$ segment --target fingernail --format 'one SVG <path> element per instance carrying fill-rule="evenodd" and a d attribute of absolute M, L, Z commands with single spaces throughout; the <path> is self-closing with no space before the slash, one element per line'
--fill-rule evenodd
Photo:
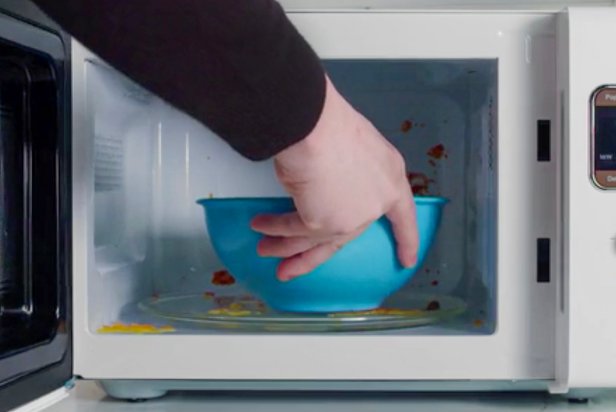
<path fill-rule="evenodd" d="M 278 274 L 278 279 L 282 282 L 287 282 L 292 280 L 303 275 L 300 273 L 286 273 L 282 274 Z"/>
<path fill-rule="evenodd" d="M 407 255 L 404 264 L 405 268 L 411 268 L 415 266 L 417 262 L 417 255 L 415 254 L 411 255 Z"/>
<path fill-rule="evenodd" d="M 251 229 L 256 230 L 256 227 L 258 227 L 259 219 L 259 217 L 255 217 L 251 219 L 250 224 Z"/>

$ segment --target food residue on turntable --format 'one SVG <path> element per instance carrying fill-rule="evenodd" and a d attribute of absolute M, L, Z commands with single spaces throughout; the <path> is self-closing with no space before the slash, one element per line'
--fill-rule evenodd
<path fill-rule="evenodd" d="M 204 312 L 203 316 L 207 317 L 212 315 L 236 317 L 253 316 L 263 315 L 267 310 L 266 305 L 260 300 L 253 296 L 248 294 L 236 296 L 230 295 L 217 296 L 214 292 L 207 291 L 203 293 L 203 297 L 208 300 L 213 299 L 214 307 Z"/>
<path fill-rule="evenodd" d="M 434 300 L 429 302 L 426 308 L 427 311 L 433 311 L 440 310 L 440 304 L 438 301 Z"/>
<path fill-rule="evenodd" d="M 417 309 L 406 309 L 384 308 L 375 309 L 363 311 L 343 312 L 339 312 L 328 314 L 329 317 L 337 317 L 360 316 L 401 316 L 416 316 L 420 315 L 424 313 L 424 311 Z"/>
<path fill-rule="evenodd" d="M 109 325 L 105 325 L 101 327 L 97 330 L 98 333 L 109 334 L 121 333 L 130 334 L 153 334 L 174 332 L 176 330 L 171 326 L 164 326 L 158 327 L 151 324 L 142 324 L 134 323 L 130 324 L 118 323 L 120 322 Z"/>
<path fill-rule="evenodd" d="M 249 316 L 257 313 L 250 310 L 240 303 L 232 303 L 227 307 L 223 307 L 209 310 L 208 313 L 210 315 L 224 315 L 234 317 L 238 317 Z"/>
<path fill-rule="evenodd" d="M 217 295 L 214 292 L 210 291 L 206 291 L 203 293 L 203 297 L 206 299 L 211 299 L 215 297 Z"/>
<path fill-rule="evenodd" d="M 439 282 L 438 280 L 432 280 L 431 283 L 432 286 L 438 286 Z"/>
<path fill-rule="evenodd" d="M 229 305 L 235 302 L 236 298 L 232 296 L 218 296 L 214 297 L 214 299 L 215 304 L 219 307 L 224 307 Z"/>
<path fill-rule="evenodd" d="M 235 284 L 235 278 L 226 270 L 217 270 L 219 271 L 215 271 L 212 275 L 211 283 L 214 285 L 221 286 L 226 286 Z"/>

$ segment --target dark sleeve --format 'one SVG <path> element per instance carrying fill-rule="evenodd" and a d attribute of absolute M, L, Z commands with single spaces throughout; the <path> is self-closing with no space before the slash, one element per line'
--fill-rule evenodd
<path fill-rule="evenodd" d="M 144 87 L 205 124 L 244 156 L 254 160 L 266 159 L 305 137 L 315 125 L 323 107 L 325 91 L 324 71 L 317 56 L 289 21 L 280 5 L 275 0 L 32 0 L 70 34 L 108 63 Z"/>

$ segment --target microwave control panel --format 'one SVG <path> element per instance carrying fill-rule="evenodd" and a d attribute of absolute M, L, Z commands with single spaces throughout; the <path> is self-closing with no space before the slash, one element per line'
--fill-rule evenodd
<path fill-rule="evenodd" d="M 616 189 L 616 85 L 614 86 L 604 86 L 596 90 L 593 94 L 591 101 L 591 148 L 592 180 L 600 189 Z"/>

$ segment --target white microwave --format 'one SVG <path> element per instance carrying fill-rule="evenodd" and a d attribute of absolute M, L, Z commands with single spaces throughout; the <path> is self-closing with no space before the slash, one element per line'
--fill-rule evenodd
<path fill-rule="evenodd" d="M 616 7 L 598 2 L 579 7 L 561 2 L 500 5 L 496 2 L 420 4 L 410 1 L 327 4 L 326 8 L 287 1 L 290 18 L 317 52 L 336 86 L 404 155 L 415 190 L 449 198 L 430 256 L 417 275 L 388 301 L 394 311 L 382 313 L 382 324 L 367 314 L 347 319 L 329 315 L 317 317 L 277 314 L 262 319 L 222 310 L 236 299 L 254 299 L 228 276 L 213 250 L 196 199 L 283 195 L 270 163 L 244 160 L 205 127 L 134 84 L 56 28 L 47 30 L 6 6 L 0 22 L 0 56 L 33 53 L 66 74 L 66 86 L 57 75 L 57 111 L 70 106 L 69 117 L 56 116 L 55 165 L 49 169 L 52 197 L 28 198 L 42 188 L 19 192 L 23 202 L 11 205 L 36 217 L 55 216 L 56 227 L 43 237 L 30 236 L 18 252 L 0 243 L 5 261 L 12 253 L 36 262 L 36 242 L 50 242 L 57 282 L 52 305 L 37 292 L 43 283 L 28 262 L 0 279 L 0 408 L 11 408 L 56 388 L 66 392 L 75 378 L 99 381 L 111 397 L 150 400 L 172 390 L 260 390 L 467 391 L 538 390 L 584 399 L 603 389 L 616 387 L 616 298 L 616 158 L 616 78 L 616 57 L 611 51 L 616 32 Z M 30 315 L 46 311 L 53 315 L 31 339 L 21 339 L 21 347 L 3 345 L 5 335 L 29 336 Z M 410 302 L 438 303 L 421 321 L 395 318 L 397 306 L 403 314 Z M 10 178 L 27 181 L 29 170 L 14 174 L 2 173 L 2 198 L 9 196 Z M 54 37 L 65 48 L 44 49 Z M 31 43 L 36 30 L 45 31 L 38 43 Z M 11 365 L 13 376 L 1 372 L 3 365 Z M 12 154 L 4 145 L 0 156 Z"/>

